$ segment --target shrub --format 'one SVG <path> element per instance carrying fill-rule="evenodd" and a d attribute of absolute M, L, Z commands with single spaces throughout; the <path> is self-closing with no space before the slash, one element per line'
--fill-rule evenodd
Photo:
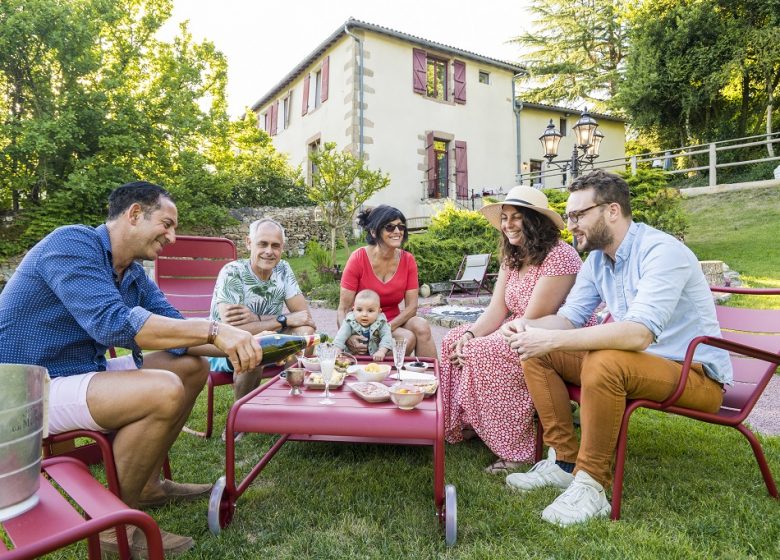
<path fill-rule="evenodd" d="M 668 186 L 668 176 L 658 169 L 638 169 L 636 175 L 632 175 L 630 171 L 621 174 L 628 184 L 631 194 L 632 216 L 635 221 L 644 223 L 668 233 L 682 240 L 688 227 L 688 219 L 682 206 L 682 198 L 678 191 Z"/>
<path fill-rule="evenodd" d="M 340 284 L 333 282 L 320 284 L 312 288 L 309 293 L 309 298 L 313 300 L 324 300 L 327 306 L 333 308 L 337 308 L 340 296 Z"/>
<path fill-rule="evenodd" d="M 447 281 L 454 278 L 464 255 L 486 253 L 493 253 L 490 271 L 495 272 L 498 267 L 498 252 L 499 234 L 479 212 L 461 209 L 449 205 L 433 217 L 429 229 L 424 233 L 410 236 L 406 248 L 415 256 L 418 265 L 420 282 L 427 283 Z"/>

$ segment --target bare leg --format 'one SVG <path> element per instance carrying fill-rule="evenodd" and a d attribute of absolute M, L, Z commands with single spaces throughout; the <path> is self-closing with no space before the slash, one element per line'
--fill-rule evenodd
<path fill-rule="evenodd" d="M 413 332 L 403 327 L 399 327 L 394 330 L 392 334 L 394 339 L 399 340 L 404 339 L 407 341 L 406 350 L 406 355 L 409 356 L 414 351 L 416 343 L 416 338 Z"/>
<path fill-rule="evenodd" d="M 416 356 L 421 357 L 428 357 L 435 358 L 438 356 L 436 347 L 432 335 L 430 325 L 426 319 L 416 316 L 411 318 L 405 323 L 404 327 L 413 333 L 416 341 L 415 348 L 414 346 Z"/>
<path fill-rule="evenodd" d="M 161 494 L 159 473 L 163 460 L 187 419 L 197 396 L 204 385 L 208 369 L 204 359 L 188 356 L 176 357 L 166 352 L 149 354 L 145 361 L 146 369 L 100 373 L 92 378 L 87 393 L 87 403 L 94 420 L 106 429 L 117 430 L 113 448 L 123 502 L 135 508 L 143 491 L 147 499 Z"/>

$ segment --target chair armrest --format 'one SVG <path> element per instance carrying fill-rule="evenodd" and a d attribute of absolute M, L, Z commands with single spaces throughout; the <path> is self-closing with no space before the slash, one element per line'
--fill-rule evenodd
<path fill-rule="evenodd" d="M 672 395 L 660 404 L 660 409 L 664 409 L 675 404 L 684 391 L 686 385 L 689 372 L 693 359 L 696 347 L 702 344 L 723 349 L 733 353 L 780 365 L 780 354 L 776 354 L 736 342 L 717 337 L 703 336 L 694 338 L 689 344 L 681 372 L 680 379 L 676 388 Z"/>

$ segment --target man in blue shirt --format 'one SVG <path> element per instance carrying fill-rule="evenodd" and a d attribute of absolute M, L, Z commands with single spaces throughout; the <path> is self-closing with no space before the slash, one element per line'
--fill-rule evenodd
<path fill-rule="evenodd" d="M 113 447 L 123 501 L 132 507 L 153 506 L 207 495 L 210 485 L 178 484 L 158 477 L 162 462 L 183 426 L 207 378 L 208 366 L 202 355 L 228 355 L 238 373 L 255 368 L 263 355 L 256 340 L 246 331 L 216 321 L 183 319 L 146 275 L 138 259 L 155 259 L 166 244 L 175 242 L 177 209 L 169 194 L 158 186 L 140 181 L 118 187 L 110 196 L 107 223 L 96 228 L 78 225 L 61 227 L 47 236 L 28 252 L 0 296 L 0 362 L 46 366 L 52 379 L 49 398 L 49 432 L 55 434 L 79 428 L 115 432 Z M 192 548 L 192 538 L 162 532 L 166 556 Z M 107 361 L 104 356 L 109 345 L 132 349 L 131 355 Z M 133 549 L 140 553 L 146 547 L 140 531 L 133 529 L 129 537 Z M 114 550 L 117 542 L 101 534 L 101 543 Z M 141 349 L 165 351 L 142 355 Z"/>
<path fill-rule="evenodd" d="M 688 343 L 697 336 L 721 336 L 709 287 L 695 255 L 677 239 L 649 226 L 632 222 L 628 186 L 621 177 L 598 170 L 575 180 L 569 188 L 566 220 L 580 250 L 590 252 L 566 301 L 557 314 L 534 320 L 517 319 L 501 327 L 506 339 L 524 362 L 525 380 L 544 429 L 544 441 L 550 448 L 548 459 L 538 463 L 528 472 L 508 475 L 507 485 L 522 492 L 545 486 L 561 487 L 565 491 L 543 511 L 541 518 L 564 527 L 612 512 L 603 490 L 612 480 L 612 463 L 626 398 L 644 398 L 661 402 L 670 396 L 678 383 Z M 697 348 L 686 387 L 678 402 L 682 406 L 709 412 L 716 412 L 722 403 L 722 385 L 732 383 L 732 370 L 727 352 L 703 345 Z M 581 445 L 576 440 L 565 381 L 581 386 Z M 605 302 L 614 322 L 581 329 L 601 301 Z"/>

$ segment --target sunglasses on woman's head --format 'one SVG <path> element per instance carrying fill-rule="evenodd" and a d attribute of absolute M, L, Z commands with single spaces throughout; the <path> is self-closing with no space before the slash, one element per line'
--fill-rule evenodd
<path fill-rule="evenodd" d="M 386 224 L 383 229 L 387 232 L 391 233 L 396 230 L 402 232 L 406 231 L 406 225 L 401 223 L 397 224 Z"/>

